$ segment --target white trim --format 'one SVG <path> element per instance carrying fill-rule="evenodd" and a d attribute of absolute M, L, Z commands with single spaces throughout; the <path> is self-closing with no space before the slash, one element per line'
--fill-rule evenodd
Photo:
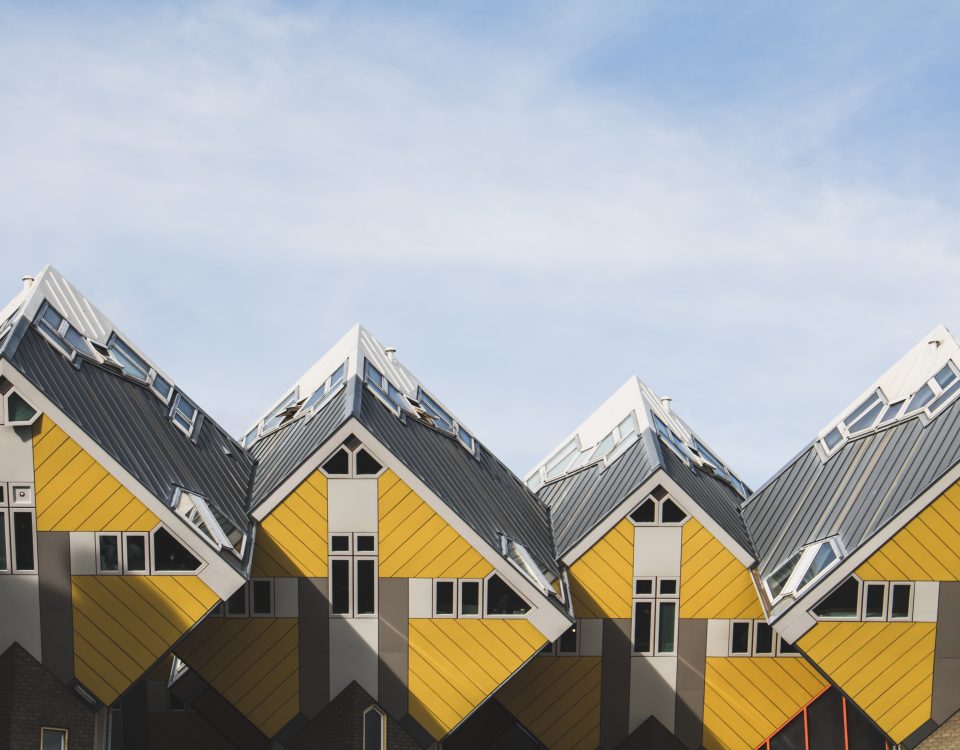
<path fill-rule="evenodd" d="M 10 531 L 10 559 L 9 564 L 11 573 L 15 575 L 37 575 L 39 571 L 39 563 L 37 555 L 37 536 L 36 507 L 12 506 L 7 509 Z M 15 522 L 15 515 L 30 514 L 32 527 L 33 567 L 21 569 L 17 566 Z"/>
<path fill-rule="evenodd" d="M 891 622 L 905 622 L 913 620 L 913 616 L 915 587 L 913 581 L 891 581 L 887 601 L 887 619 Z M 894 588 L 898 588 L 908 587 L 909 592 L 908 601 L 908 612 L 906 616 L 902 617 L 893 617 L 894 595 Z"/>
<path fill-rule="evenodd" d="M 379 592 L 379 570 L 378 559 L 375 555 L 369 554 L 358 554 L 353 557 L 352 574 L 353 591 L 352 602 L 353 617 L 361 619 L 372 618 L 377 618 L 379 614 L 378 598 Z M 373 612 L 363 613 L 359 613 L 359 599 L 358 570 L 360 561 L 369 561 L 373 563 Z"/>
<path fill-rule="evenodd" d="M 731 619 L 729 622 L 728 653 L 730 658 L 748 657 L 752 656 L 754 621 L 747 619 Z M 737 625 L 747 625 L 747 644 L 745 652 L 734 650 L 734 633 Z"/>
<path fill-rule="evenodd" d="M 864 581 L 861 591 L 862 603 L 860 614 L 861 619 L 866 622 L 877 621 L 885 621 L 889 598 L 889 582 L 885 581 Z M 881 614 L 878 616 L 869 616 L 867 613 L 868 591 L 869 587 L 882 588 L 883 592 L 883 600 L 881 608 Z"/>
<path fill-rule="evenodd" d="M 42 413 L 50 417 L 58 427 L 62 430 L 95 460 L 107 472 L 157 516 L 170 533 L 205 565 L 195 573 L 223 600 L 245 581 L 244 576 L 216 554 L 211 554 L 210 548 L 185 520 L 181 518 L 164 502 L 148 490 L 102 448 L 96 443 L 22 375 L 5 360 L 0 359 L 0 375 L 5 377 Z"/>
<path fill-rule="evenodd" d="M 679 619 L 679 598 L 665 598 L 658 597 L 656 601 L 655 616 L 655 621 L 656 627 L 654 640 L 655 656 L 677 656 L 678 651 Z M 674 613 L 672 629 L 673 635 L 673 646 L 672 650 L 660 650 L 661 624 L 661 619 L 660 610 L 667 605 L 672 606 Z"/>
<path fill-rule="evenodd" d="M 754 620 L 752 627 L 752 637 L 751 652 L 754 657 L 771 657 L 775 655 L 777 651 L 777 643 L 778 635 L 765 620 Z M 765 625 L 770 628 L 771 637 L 770 652 L 759 652 L 757 645 L 758 637 L 761 625 Z"/>
<path fill-rule="evenodd" d="M 458 580 L 458 604 L 457 617 L 463 619 L 478 619 L 483 618 L 484 612 L 484 579 L 464 578 Z M 477 604 L 478 610 L 476 614 L 468 614 L 463 612 L 464 599 L 463 590 L 465 584 L 476 584 L 478 589 L 477 600 Z"/>
<path fill-rule="evenodd" d="M 656 648 L 656 621 L 657 613 L 656 598 L 647 596 L 635 598 L 631 601 L 631 615 L 630 648 L 631 656 L 652 656 Z M 650 622 L 649 626 L 650 642 L 648 650 L 636 650 L 636 612 L 638 604 L 650 604 Z"/>
<path fill-rule="evenodd" d="M 122 556 L 122 561 L 121 568 L 124 575 L 150 575 L 151 571 L 151 560 L 152 556 L 150 547 L 152 539 L 152 535 L 147 532 L 124 532 L 121 534 Z M 144 542 L 144 570 L 132 571 L 129 566 L 128 539 L 132 538 L 141 538 Z"/>
<path fill-rule="evenodd" d="M 353 618 L 354 602 L 353 574 L 353 555 L 339 554 L 332 556 L 328 559 L 328 585 L 330 608 L 329 614 L 330 618 L 346 619 Z M 342 561 L 347 563 L 347 597 L 348 599 L 346 612 L 333 612 L 334 585 L 333 576 L 334 567 L 333 563 Z"/>
<path fill-rule="evenodd" d="M 439 619 L 455 619 L 458 615 L 458 587 L 457 579 L 453 578 L 439 578 L 431 580 L 431 591 L 432 617 Z M 439 613 L 437 607 L 437 585 L 441 583 L 449 583 L 452 588 L 452 594 L 451 598 L 452 604 L 452 611 L 449 613 Z"/>

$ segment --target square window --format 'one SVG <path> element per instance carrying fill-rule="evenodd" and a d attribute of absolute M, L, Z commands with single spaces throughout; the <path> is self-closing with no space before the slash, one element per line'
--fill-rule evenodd
<path fill-rule="evenodd" d="M 356 537 L 356 549 L 357 553 L 369 552 L 370 553 L 375 552 L 376 548 L 376 539 L 375 535 L 363 534 L 358 534 Z"/>
<path fill-rule="evenodd" d="M 66 729 L 57 729 L 45 727 L 41 729 L 41 750 L 67 750 L 67 745 L 68 733 Z"/>
<path fill-rule="evenodd" d="M 678 579 L 672 578 L 662 578 L 658 580 L 658 591 L 660 596 L 667 597 L 677 597 L 679 592 L 679 583 Z"/>
<path fill-rule="evenodd" d="M 634 596 L 652 596 L 654 587 L 654 579 L 650 578 L 639 578 L 635 580 L 635 587 Z"/>
<path fill-rule="evenodd" d="M 349 553 L 351 550 L 351 537 L 347 534 L 337 534 L 330 537 L 330 551 L 333 553 Z"/>

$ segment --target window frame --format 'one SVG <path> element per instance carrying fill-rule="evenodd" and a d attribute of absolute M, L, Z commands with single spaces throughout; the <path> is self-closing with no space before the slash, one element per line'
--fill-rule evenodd
<path fill-rule="evenodd" d="M 658 597 L 656 601 L 655 616 L 656 631 L 654 635 L 655 656 L 676 656 L 678 652 L 679 618 L 679 597 Z M 673 647 L 669 650 L 660 649 L 661 629 L 661 624 L 662 620 L 661 611 L 665 606 L 669 606 L 673 607 L 673 621 L 672 625 L 673 639 Z"/>
<path fill-rule="evenodd" d="M 387 725 L 385 713 L 375 705 L 371 705 L 363 711 L 362 718 L 362 725 L 363 729 L 362 744 L 363 750 L 370 750 L 367 746 L 367 738 L 366 717 L 372 712 L 376 713 L 379 717 L 380 721 L 380 738 L 379 747 L 373 750 L 386 750 L 387 746 Z"/>
<path fill-rule="evenodd" d="M 555 656 L 560 657 L 579 656 L 581 651 L 581 619 L 576 619 L 574 624 L 569 627 L 555 642 Z M 564 636 L 570 629 L 574 629 L 574 646 L 573 650 L 561 650 L 561 644 Z"/>
<path fill-rule="evenodd" d="M 439 578 L 433 580 L 432 591 L 432 605 L 433 618 L 440 619 L 456 619 L 459 613 L 458 598 L 459 587 L 457 578 Z M 437 586 L 442 583 L 449 583 L 452 587 L 452 607 L 450 613 L 439 613 L 437 607 L 438 596 L 437 593 Z"/>
<path fill-rule="evenodd" d="M 151 556 L 150 548 L 151 538 L 149 532 L 122 532 L 121 537 L 122 554 L 121 569 L 123 575 L 151 575 Z M 134 571 L 129 568 L 127 542 L 131 538 L 142 538 L 144 541 L 144 561 L 145 569 L 140 571 Z M 98 535 L 98 553 L 99 551 L 99 533 Z M 97 563 L 99 564 L 99 554 Z"/>
<path fill-rule="evenodd" d="M 890 599 L 890 586 L 888 581 L 863 581 L 862 604 L 860 618 L 862 621 L 869 622 L 886 621 L 889 609 Z M 881 612 L 879 616 L 872 616 L 867 614 L 868 598 L 868 588 L 880 588 L 883 592 L 883 600 L 881 608 Z"/>
<path fill-rule="evenodd" d="M 181 536 L 174 532 L 169 526 L 160 523 L 149 532 L 150 568 L 152 576 L 165 575 L 190 575 L 197 576 L 207 567 L 208 563 L 201 554 L 189 545 L 185 543 Z M 158 567 L 156 560 L 156 547 L 155 536 L 162 529 L 192 556 L 198 560 L 198 566 L 193 570 L 163 570 Z"/>
<path fill-rule="evenodd" d="M 228 597 L 224 604 L 223 612 L 225 618 L 236 619 L 249 618 L 251 609 L 250 602 L 250 593 L 248 585 L 246 583 Z M 242 593 L 243 605 L 243 611 L 239 613 L 234 612 L 230 612 L 230 600 Z"/>
<path fill-rule="evenodd" d="M 247 585 L 249 589 L 248 596 L 248 610 L 250 618 L 271 618 L 275 616 L 276 607 L 275 598 L 275 583 L 273 578 L 251 578 Z M 266 612 L 255 612 L 255 583 L 266 583 L 269 587 L 269 610 Z"/>
<path fill-rule="evenodd" d="M 48 732 L 55 733 L 61 737 L 62 741 L 60 746 L 60 750 L 68 750 L 69 746 L 69 730 L 66 728 L 53 727 L 47 726 L 41 726 L 40 731 L 40 746 L 41 750 L 44 750 L 44 734 Z"/>
<path fill-rule="evenodd" d="M 762 579 L 763 590 L 772 606 L 783 599 L 791 596 L 796 599 L 835 569 L 845 558 L 845 550 L 838 536 L 831 536 L 826 538 L 814 541 L 802 546 L 781 564 Z M 805 584 L 801 585 L 801 581 L 813 563 L 818 552 L 826 544 L 830 546 L 834 554 L 834 559 Z M 774 596 L 769 588 L 769 580 L 784 566 L 799 554 L 799 557 L 778 595 Z"/>
<path fill-rule="evenodd" d="M 865 583 L 860 577 L 855 574 L 851 574 L 832 589 L 832 590 L 820 599 L 814 606 L 809 609 L 809 613 L 816 621 L 831 622 L 846 622 L 863 621 L 862 615 L 865 607 Z M 857 601 L 854 614 L 849 616 L 821 615 L 816 612 L 816 608 L 822 604 L 831 596 L 839 590 L 841 586 L 845 585 L 849 580 L 853 580 L 857 582 L 858 589 L 857 594 Z"/>
<path fill-rule="evenodd" d="M 354 553 L 352 561 L 351 570 L 351 606 L 354 619 L 376 619 L 379 615 L 379 568 L 378 557 L 373 554 L 358 554 Z M 357 583 L 359 579 L 358 571 L 360 562 L 370 561 L 373 565 L 373 612 L 359 613 L 359 587 Z"/>
<path fill-rule="evenodd" d="M 472 578 L 460 578 L 458 581 L 458 588 L 457 592 L 458 606 L 457 610 L 459 619 L 482 619 L 484 614 L 484 579 Z M 467 614 L 463 612 L 463 601 L 464 603 L 463 591 L 464 585 L 476 583 L 478 588 L 478 610 L 476 614 Z"/>
<path fill-rule="evenodd" d="M 655 597 L 652 596 L 648 597 L 634 597 L 631 603 L 631 656 L 654 656 L 657 643 L 656 639 L 657 609 Z M 639 604 L 648 604 L 650 608 L 649 620 L 649 627 L 650 639 L 649 648 L 645 650 L 638 650 L 636 637 L 637 629 L 637 609 Z"/>
<path fill-rule="evenodd" d="M 8 426 L 14 427 L 23 426 L 31 426 L 38 420 L 42 413 L 15 388 L 12 388 L 3 395 L 3 422 Z M 10 406 L 9 404 L 10 398 L 15 395 L 32 409 L 34 413 L 30 419 L 26 420 L 15 420 L 11 419 Z"/>
<path fill-rule="evenodd" d="M 754 620 L 752 625 L 751 644 L 751 655 L 754 657 L 774 657 L 777 652 L 779 636 L 769 623 L 764 620 Z M 769 651 L 759 651 L 757 643 L 761 625 L 770 628 L 771 634 L 771 642 Z"/>
<path fill-rule="evenodd" d="M 11 506 L 7 509 L 9 514 L 10 554 L 11 558 L 9 564 L 11 573 L 15 575 L 38 575 L 37 540 L 36 507 Z M 20 568 L 17 559 L 17 551 L 16 526 L 15 519 L 17 515 L 27 515 L 31 516 L 32 536 L 32 551 L 33 565 L 29 568 Z"/>
<path fill-rule="evenodd" d="M 168 416 L 171 422 L 182 432 L 188 437 L 192 439 L 193 435 L 200 420 L 200 411 L 196 404 L 194 403 L 178 389 L 172 399 Z M 190 405 L 193 409 L 194 413 L 192 418 L 188 418 L 184 412 L 179 409 L 179 406 L 182 401 Z M 178 415 L 182 417 L 185 421 L 189 422 L 189 428 L 181 424 L 177 419 Z"/>
<path fill-rule="evenodd" d="M 0 550 L 4 553 L 2 558 L 5 562 L 4 567 L 0 568 L 0 574 L 8 574 L 12 573 L 13 562 L 10 548 L 11 540 L 11 533 L 8 513 L 10 512 L 4 504 L 0 508 L 0 516 L 3 520 L 3 528 L 0 534 Z"/>
<path fill-rule="evenodd" d="M 679 528 L 686 524 L 692 517 L 691 513 L 671 494 L 667 493 L 658 499 L 652 492 L 641 501 L 628 513 L 627 518 L 633 526 L 640 528 L 664 527 L 671 528 Z M 668 499 L 678 510 L 684 514 L 684 518 L 679 521 L 663 521 L 663 505 Z M 654 521 L 638 521 L 633 518 L 633 514 L 635 513 L 648 502 L 652 502 L 654 507 Z"/>
<path fill-rule="evenodd" d="M 915 586 L 913 581 L 889 581 L 886 607 L 887 621 L 892 622 L 913 622 L 915 593 Z M 909 589 L 908 610 L 907 616 L 902 617 L 893 617 L 894 588 L 896 587 L 905 587 Z"/>
<path fill-rule="evenodd" d="M 754 625 L 754 621 L 749 619 L 731 619 L 729 623 L 727 651 L 729 657 L 734 658 L 753 657 Z M 745 652 L 734 650 L 734 634 L 737 625 L 746 625 L 747 629 L 747 644 Z"/>
<path fill-rule="evenodd" d="M 337 552 L 329 556 L 328 567 L 328 573 L 329 609 L 330 618 L 349 619 L 354 618 L 354 603 L 355 599 L 354 586 L 354 573 L 353 554 L 349 553 Z M 342 561 L 346 562 L 347 578 L 347 612 L 333 612 L 333 606 L 334 576 L 334 561 L 338 562 Z"/>

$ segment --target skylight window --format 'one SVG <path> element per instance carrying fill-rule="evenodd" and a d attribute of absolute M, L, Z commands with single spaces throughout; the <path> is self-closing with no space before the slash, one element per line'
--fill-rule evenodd
<path fill-rule="evenodd" d="M 694 437 L 694 450 L 706 463 L 710 464 L 715 475 L 731 484 L 738 493 L 745 497 L 747 496 L 747 488 L 739 478 L 704 445 L 698 438 Z"/>
<path fill-rule="evenodd" d="M 453 418 L 441 407 L 421 387 L 418 391 L 418 400 L 424 410 L 431 417 L 434 426 L 451 434 L 455 431 L 453 426 L 454 422 Z"/>
<path fill-rule="evenodd" d="M 238 529 L 217 509 L 211 507 L 204 498 L 197 494 L 178 488 L 178 492 L 175 498 L 175 511 L 188 522 L 218 551 L 225 547 L 239 557 L 242 556 L 245 539 L 245 535 Z"/>
<path fill-rule="evenodd" d="M 298 389 L 296 388 L 287 395 L 273 411 L 272 415 L 264 420 L 260 434 L 264 434 L 280 426 L 285 420 L 291 416 L 288 412 L 292 406 L 296 403 L 298 395 Z"/>
<path fill-rule="evenodd" d="M 578 456 L 580 451 L 580 444 L 579 437 L 575 437 L 554 454 L 544 465 L 544 475 L 547 481 L 560 476 L 565 473 L 574 458 Z"/>
<path fill-rule="evenodd" d="M 407 410 L 409 406 L 405 396 L 368 360 L 365 363 L 365 374 L 364 379 L 365 383 L 371 387 L 373 391 L 390 405 L 397 410 Z"/>
<path fill-rule="evenodd" d="M 182 393 L 178 392 L 175 397 L 171 411 L 170 416 L 175 425 L 183 431 L 187 436 L 191 436 L 199 414 L 197 407 L 188 400 Z"/>
<path fill-rule="evenodd" d="M 763 580 L 772 604 L 787 596 L 798 596 L 840 562 L 842 554 L 838 538 L 831 538 L 805 546 L 772 573 Z"/>
<path fill-rule="evenodd" d="M 169 403 L 173 390 L 172 384 L 163 377 L 145 360 L 121 339 L 114 334 L 111 338 L 106 347 L 93 342 L 93 347 L 100 359 L 103 363 L 120 369 L 124 375 L 145 384 L 165 403 Z"/>
<path fill-rule="evenodd" d="M 37 329 L 45 334 L 48 340 L 71 360 L 76 352 L 89 356 L 93 356 L 90 347 L 83 335 L 77 330 L 47 302 L 44 303 L 36 320 Z"/>
<path fill-rule="evenodd" d="M 684 442 L 662 421 L 654 414 L 652 414 L 656 429 L 660 437 L 665 442 L 686 462 L 689 460 L 689 450 Z"/>
<path fill-rule="evenodd" d="M 506 557 L 517 568 L 547 596 L 553 591 L 548 582 L 525 546 L 520 543 L 501 535 L 501 546 L 505 548 Z"/>

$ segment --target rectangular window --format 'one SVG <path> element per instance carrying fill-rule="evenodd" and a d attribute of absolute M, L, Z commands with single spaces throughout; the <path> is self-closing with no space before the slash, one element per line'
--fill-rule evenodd
<path fill-rule="evenodd" d="M 481 613 L 480 602 L 480 596 L 481 586 L 479 581 L 461 581 L 460 586 L 460 613 L 461 617 L 479 617 Z"/>
<path fill-rule="evenodd" d="M 749 656 L 751 652 L 751 627 L 752 623 L 748 621 L 735 621 L 731 623 L 730 640 L 730 655 L 742 655 Z"/>
<path fill-rule="evenodd" d="M 273 582 L 269 579 L 252 580 L 250 584 L 251 590 L 251 608 L 253 616 L 269 616 L 273 614 Z"/>
<path fill-rule="evenodd" d="M 7 526 L 7 518 L 6 511 L 0 510 L 0 572 L 9 572 L 9 566 L 8 541 Z"/>
<path fill-rule="evenodd" d="M 658 590 L 659 596 L 666 597 L 674 597 L 678 596 L 678 579 L 672 578 L 660 578 L 658 581 Z"/>
<path fill-rule="evenodd" d="M 21 510 L 22 511 L 12 510 L 13 520 L 13 529 L 14 572 L 36 572 L 35 558 L 36 552 L 35 547 L 34 520 L 33 511 Z"/>
<path fill-rule="evenodd" d="M 386 746 L 385 717 L 376 707 L 370 706 L 363 715 L 363 750 L 385 750 Z"/>
<path fill-rule="evenodd" d="M 452 617 L 456 615 L 455 598 L 455 581 L 449 580 L 439 580 L 435 582 L 434 605 L 434 615 L 438 617 Z"/>
<path fill-rule="evenodd" d="M 198 410 L 183 394 L 178 392 L 175 397 L 170 416 L 172 420 L 187 436 L 191 436 L 198 416 Z"/>
<path fill-rule="evenodd" d="M 794 644 L 788 642 L 782 638 L 778 638 L 779 649 L 778 650 L 779 655 L 784 656 L 784 655 L 789 656 L 800 655 L 799 651 Z"/>
<path fill-rule="evenodd" d="M 347 558 L 330 560 L 331 590 L 331 613 L 335 615 L 349 615 L 351 611 L 351 597 L 350 574 L 351 560 Z"/>
<path fill-rule="evenodd" d="M 774 632 L 771 626 L 765 622 L 759 621 L 754 623 L 754 655 L 759 656 L 764 656 L 773 655 L 775 642 Z"/>
<path fill-rule="evenodd" d="M 66 729 L 57 729 L 45 727 L 41 729 L 41 750 L 67 750 L 67 745 L 68 733 Z"/>
<path fill-rule="evenodd" d="M 355 561 L 356 567 L 355 579 L 356 583 L 356 597 L 355 614 L 359 616 L 366 615 L 374 615 L 376 611 L 376 560 L 369 558 L 359 558 Z"/>
<path fill-rule="evenodd" d="M 657 602 L 658 610 L 657 633 L 657 654 L 672 654 L 676 652 L 677 605 L 676 601 L 661 601 Z"/>
<path fill-rule="evenodd" d="M 864 620 L 885 620 L 886 610 L 887 584 L 882 582 L 869 582 L 865 584 L 864 610 L 863 614 Z"/>
<path fill-rule="evenodd" d="M 229 597 L 227 601 L 226 612 L 227 617 L 241 617 L 247 615 L 247 588 L 245 585 Z"/>
<path fill-rule="evenodd" d="M 132 533 L 124 533 L 124 572 L 134 574 L 148 572 L 147 553 L 147 541 L 146 534 Z"/>
<path fill-rule="evenodd" d="M 574 624 L 561 635 L 558 641 L 558 654 L 574 655 L 578 653 L 578 631 L 577 624 Z"/>
<path fill-rule="evenodd" d="M 890 583 L 890 610 L 889 619 L 894 620 L 909 620 L 911 617 L 911 604 L 913 585 L 912 583 Z"/>
<path fill-rule="evenodd" d="M 652 654 L 653 650 L 652 636 L 653 632 L 653 601 L 635 601 L 634 606 L 634 625 L 633 652 L 639 654 Z"/>

